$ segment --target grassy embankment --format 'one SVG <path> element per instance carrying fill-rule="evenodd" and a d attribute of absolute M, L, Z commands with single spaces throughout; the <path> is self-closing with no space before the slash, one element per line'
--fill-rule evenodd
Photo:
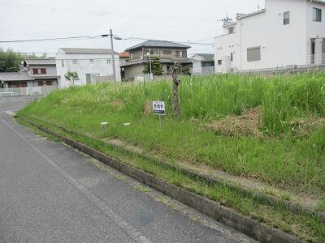
<path fill-rule="evenodd" d="M 144 85 L 134 84 L 124 84 L 77 87 L 52 93 L 46 98 L 29 106 L 18 114 L 24 116 L 52 129 L 58 129 L 36 118 L 107 141 L 119 140 L 136 146 L 147 154 L 158 156 L 178 165 L 190 165 L 199 169 L 219 170 L 241 178 L 246 178 L 300 195 L 305 198 L 319 201 L 318 210 L 324 210 L 325 174 L 325 127 L 322 119 L 325 115 L 325 73 L 312 73 L 299 75 L 265 78 L 261 77 L 229 75 L 214 77 L 197 77 L 183 79 L 180 88 L 181 116 L 177 120 L 172 116 L 171 99 L 171 82 L 152 83 Z M 165 168 L 135 155 L 123 153 L 108 145 L 104 145 L 83 136 L 65 134 L 162 178 L 222 203 L 246 215 L 299 236 L 303 239 L 320 242 L 325 239 L 324 224 L 312 216 L 304 214 L 294 214 L 282 207 L 261 205 L 256 199 L 230 190 L 227 186 L 211 185 L 187 177 L 178 172 Z M 167 115 L 163 120 L 163 128 L 159 130 L 158 118 L 149 112 L 151 100 L 164 100 L 167 105 Z M 98 125 L 105 120 L 109 122 L 108 128 L 104 130 Z M 283 199 L 290 200 L 290 195 L 283 193 Z M 122 125 L 127 122 L 132 123 L 127 128 Z"/>

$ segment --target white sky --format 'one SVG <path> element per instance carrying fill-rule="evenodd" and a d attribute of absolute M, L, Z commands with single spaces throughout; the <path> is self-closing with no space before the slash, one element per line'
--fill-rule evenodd
<path fill-rule="evenodd" d="M 123 38 L 134 37 L 148 39 L 158 39 L 176 41 L 187 41 L 205 43 L 213 43 L 213 37 L 222 34 L 222 22 L 216 22 L 228 15 L 234 19 L 236 13 L 249 13 L 265 7 L 265 0 L 0 0 L 0 40 L 51 38 L 83 35 L 94 36 L 108 33 L 111 27 L 115 34 Z M 45 52 L 54 55 L 59 47 L 110 48 L 109 38 L 100 38 L 102 39 L 28 43 L 20 43 L 0 44 L 0 47 L 6 48 L 10 47 L 15 51 L 41 53 Z M 142 41 L 124 40 L 114 42 L 116 51 L 120 52 L 129 47 Z M 190 55 L 196 52 L 212 53 L 212 46 L 202 45 L 191 45 L 192 47 L 189 51 Z"/>

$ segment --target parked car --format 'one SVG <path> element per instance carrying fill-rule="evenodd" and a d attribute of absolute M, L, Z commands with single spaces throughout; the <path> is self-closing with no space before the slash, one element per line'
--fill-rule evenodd
<path fill-rule="evenodd" d="M 0 97 L 5 97 L 18 96 L 19 94 L 15 92 L 0 92 Z"/>

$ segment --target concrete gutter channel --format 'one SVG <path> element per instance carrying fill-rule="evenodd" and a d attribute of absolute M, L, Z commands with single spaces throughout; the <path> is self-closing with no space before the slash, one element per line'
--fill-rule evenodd
<path fill-rule="evenodd" d="M 152 175 L 137 169 L 113 158 L 88 146 L 58 134 L 31 121 L 20 117 L 20 119 L 28 123 L 43 132 L 58 138 L 65 143 L 111 167 L 139 181 L 156 190 L 161 192 L 174 199 L 224 224 L 237 230 L 258 241 L 268 243 L 295 243 L 303 241 L 296 237 L 288 234 L 278 229 L 275 229 L 257 221 L 244 216 L 231 209 L 225 207 L 218 203 L 184 189 L 161 180 Z M 186 175 L 196 178 L 202 179 L 210 183 L 224 183 L 208 177 L 204 175 L 199 175 L 192 171 L 174 166 L 164 163 L 165 166 L 179 170 Z M 279 203 L 285 203 L 279 201 L 274 198 L 260 194 L 254 194 L 261 202 L 279 205 Z M 304 209 L 299 205 L 291 205 L 287 203 L 286 207 L 294 212 L 309 211 L 306 213 L 311 213 L 308 209 Z M 233 186 L 229 187 L 238 190 L 245 195 L 251 195 L 252 192 Z M 43 121 L 68 133 L 75 133 L 59 126 Z M 324 215 L 316 215 L 324 222 Z M 143 155 L 139 156 L 153 161 L 153 159 Z M 104 143 L 103 141 L 95 139 L 98 141 Z M 120 149 L 122 147 L 114 146 Z M 86 136 L 76 133 L 77 135 Z"/>

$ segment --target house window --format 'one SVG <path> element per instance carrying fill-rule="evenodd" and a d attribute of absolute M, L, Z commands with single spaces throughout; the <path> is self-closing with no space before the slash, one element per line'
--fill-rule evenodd
<path fill-rule="evenodd" d="M 72 61 L 73 64 L 78 64 L 78 60 L 75 59 L 73 60 Z"/>
<path fill-rule="evenodd" d="M 61 60 L 61 63 L 63 69 L 64 67 L 64 60 Z"/>
<path fill-rule="evenodd" d="M 218 60 L 218 65 L 222 65 L 222 60 Z"/>
<path fill-rule="evenodd" d="M 260 47 L 256 47 L 248 48 L 247 51 L 247 60 L 248 62 L 257 61 L 261 60 L 261 47 L 259 46 Z"/>
<path fill-rule="evenodd" d="M 283 17 L 283 24 L 285 25 L 289 25 L 290 23 L 290 11 L 286 11 L 288 12 L 284 12 Z"/>
<path fill-rule="evenodd" d="M 187 58 L 187 52 L 185 51 L 176 51 L 175 53 L 177 58 Z"/>
<path fill-rule="evenodd" d="M 233 62 L 233 53 L 231 53 L 230 56 L 231 62 Z"/>
<path fill-rule="evenodd" d="M 171 55 L 172 53 L 172 51 L 168 50 L 164 50 L 163 53 L 165 55 Z"/>
<path fill-rule="evenodd" d="M 177 58 L 181 58 L 182 56 L 182 52 L 180 51 L 176 51 L 176 56 Z"/>
<path fill-rule="evenodd" d="M 42 74 L 46 74 L 46 68 L 33 68 L 32 70 L 34 75 Z"/>
<path fill-rule="evenodd" d="M 112 60 L 111 59 L 107 59 L 107 64 L 111 64 Z"/>
<path fill-rule="evenodd" d="M 90 59 L 89 61 L 91 65 L 92 64 L 94 63 L 94 59 Z"/>
<path fill-rule="evenodd" d="M 43 86 L 44 84 L 44 82 L 42 81 L 38 81 L 38 86 Z"/>
<path fill-rule="evenodd" d="M 150 55 L 154 55 L 157 56 L 158 55 L 158 51 L 154 50 L 150 50 Z"/>
<path fill-rule="evenodd" d="M 322 20 L 322 9 L 317 8 L 313 8 L 313 21 L 317 22 L 321 22 Z"/>
<path fill-rule="evenodd" d="M 229 30 L 228 28 L 229 34 L 233 34 L 234 32 L 234 27 L 230 27 Z"/>

